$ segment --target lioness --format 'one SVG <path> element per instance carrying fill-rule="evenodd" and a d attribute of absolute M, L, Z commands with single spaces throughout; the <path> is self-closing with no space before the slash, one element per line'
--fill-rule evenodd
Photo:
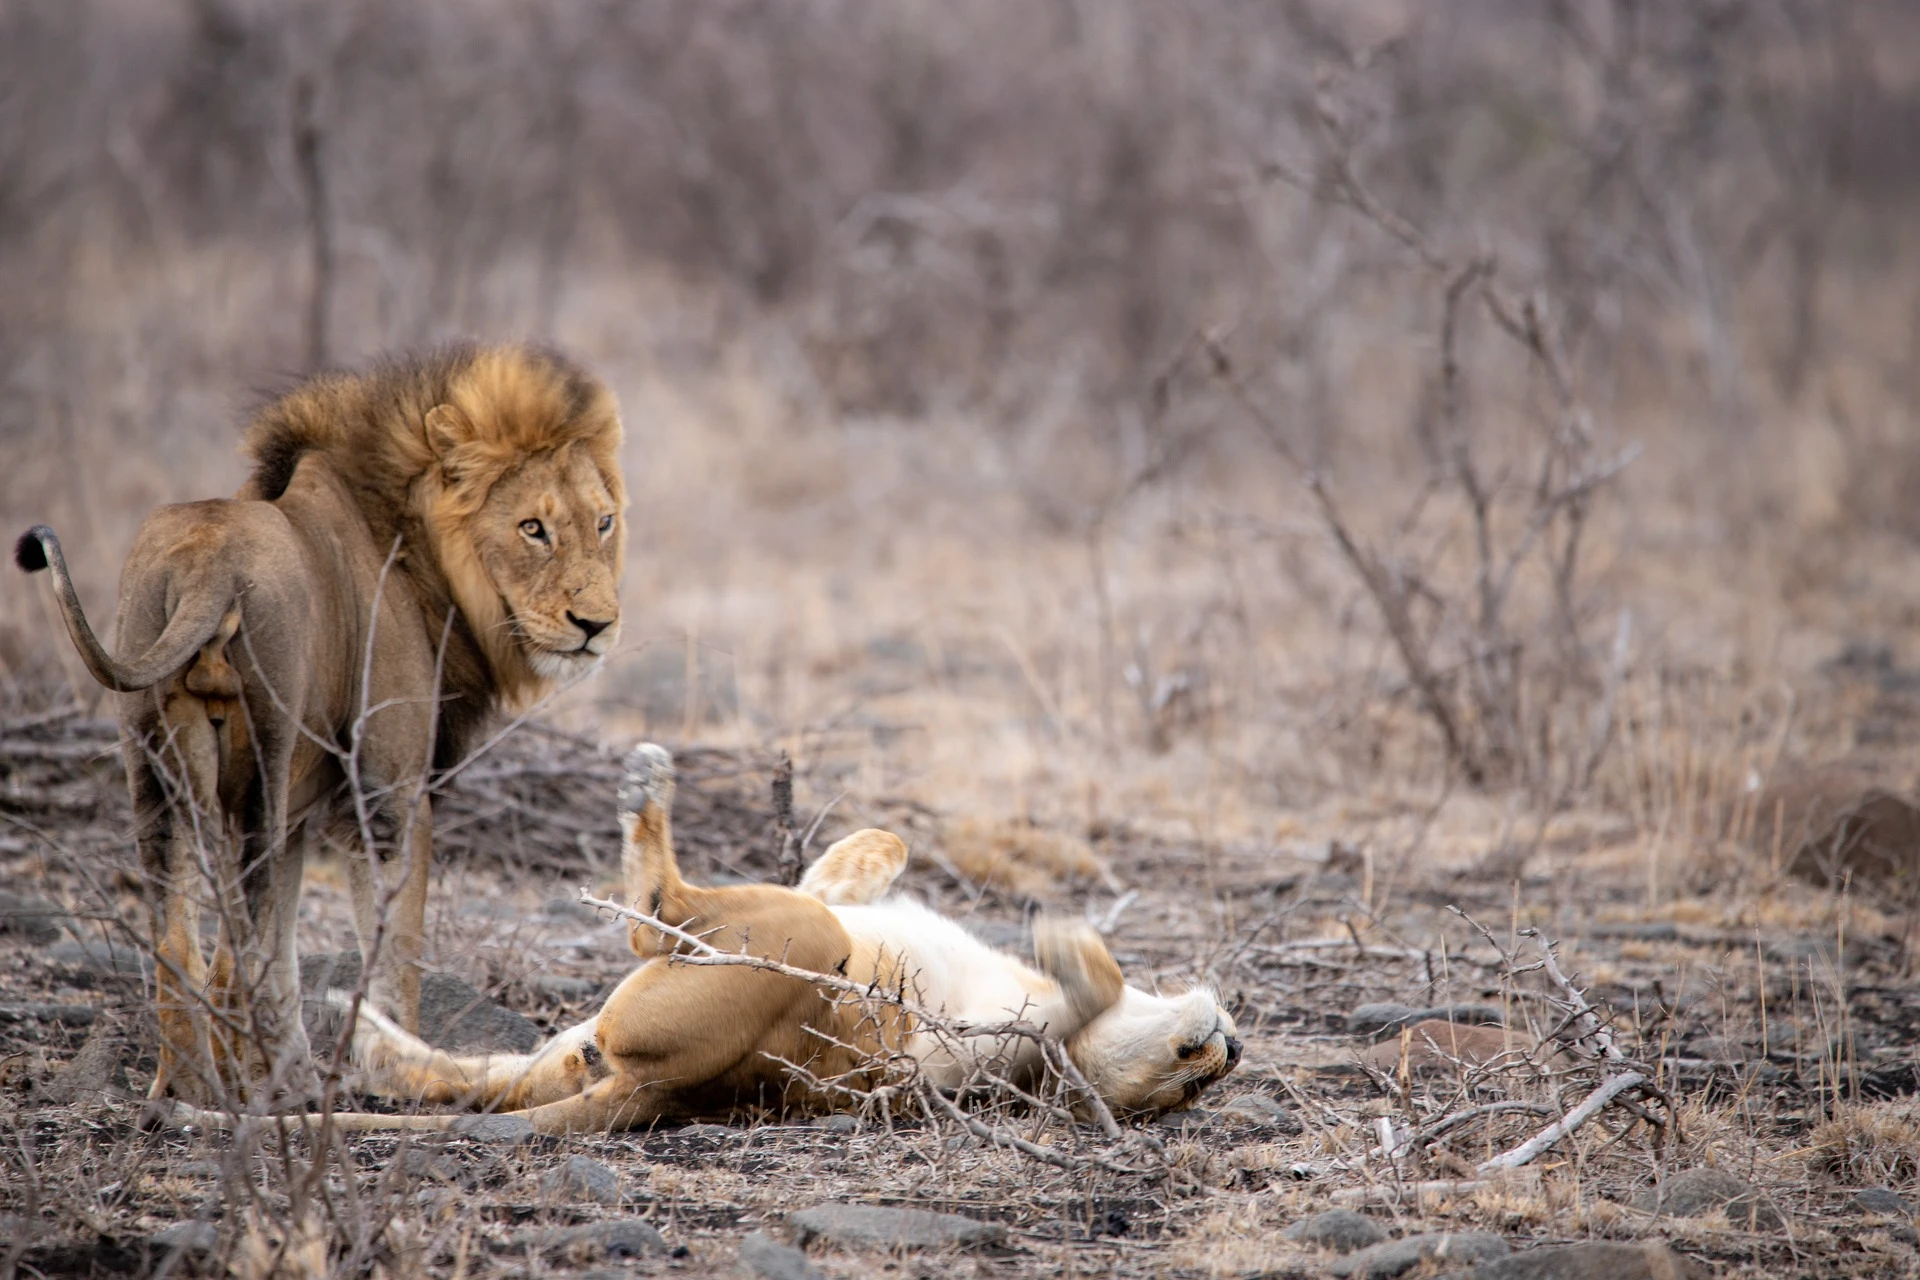
<path fill-rule="evenodd" d="M 951 920 L 908 898 L 883 898 L 906 864 L 907 848 L 895 835 L 871 829 L 845 837 L 820 856 L 795 892 L 768 887 L 707 892 L 787 896 L 826 903 L 845 940 L 846 964 L 834 968 L 857 982 L 904 994 L 957 1026 L 981 1027 L 1021 1018 L 1066 1041 L 1069 1055 L 1117 1113 L 1148 1115 L 1184 1106 L 1238 1063 L 1241 1050 L 1232 1019 L 1205 990 L 1167 998 L 1126 986 L 1096 933 L 1043 923 L 1035 935 L 1043 973 L 987 946 Z M 741 1047 L 732 1033 L 713 1030 L 740 1016 L 730 990 L 747 972 L 704 968 L 712 1005 L 685 1000 L 666 1006 L 622 998 L 636 978 L 651 971 L 662 984 L 678 980 L 655 959 L 620 987 L 596 1016 L 567 1029 L 532 1054 L 455 1056 L 432 1048 L 363 1005 L 352 1049 L 377 1091 L 434 1103 L 529 1111 L 536 1124 L 559 1101 L 609 1086 L 608 1042 L 632 1035 L 675 1036 L 683 1046 L 718 1037 L 729 1054 Z M 644 910 L 674 924 L 680 916 L 656 910 L 662 874 L 647 868 L 650 859 L 672 866 L 667 810 L 671 795 L 671 762 L 661 748 L 642 745 L 628 757 L 629 780 L 622 793 L 627 893 Z M 1038 1048 L 1030 1039 L 958 1043 L 902 1017 L 880 1030 L 886 1048 L 906 1051 L 943 1089 L 963 1088 L 983 1064 L 1022 1080 L 1039 1067 Z M 874 1049 L 873 1031 L 843 1011 L 835 1040 Z M 729 938 L 739 932 L 737 907 L 718 915 L 695 914 L 692 930 L 727 920 Z M 755 953 L 778 955 L 781 933 L 760 927 Z M 815 1072 L 850 1068 L 815 1045 Z M 652 931 L 636 923 L 629 932 L 636 950 L 647 955 Z M 796 905 L 797 919 L 816 912 Z"/>
<path fill-rule="evenodd" d="M 679 941 L 637 921 L 629 929 L 629 946 L 645 960 L 611 993 L 597 1017 L 560 1034 L 535 1054 L 459 1059 L 433 1049 L 365 1005 L 355 1029 L 355 1054 L 382 1091 L 437 1102 L 469 1102 L 522 1115 L 541 1133 L 612 1131 L 647 1126 L 660 1119 L 723 1116 L 746 1105 L 781 1113 L 830 1109 L 841 1098 L 813 1081 L 862 1082 L 881 1054 L 896 1052 L 912 1030 L 896 1012 L 872 1010 L 803 978 L 740 966 L 693 966 L 671 960 Z M 672 845 L 670 812 L 674 783 L 670 756 L 649 743 L 630 753 L 620 799 L 625 892 L 649 915 L 674 928 L 696 933 L 720 950 L 749 952 L 815 974 L 845 974 L 859 983 L 882 980 L 887 958 L 853 938 L 819 897 L 771 885 L 692 886 L 681 877 Z M 1122 976 L 1096 933 L 1083 925 L 1039 929 L 1039 958 L 1051 977 L 1042 1015 L 1056 1035 L 1069 1035 L 1121 997 Z M 379 1115 L 335 1114 L 334 1125 L 350 1130 L 453 1128 L 459 1115 Z M 176 1119 L 218 1124 L 222 1117 L 180 1106 Z"/>
<path fill-rule="evenodd" d="M 306 818 L 317 833 L 372 847 L 349 859 L 356 922 L 376 1001 L 415 1026 L 431 838 L 427 775 L 461 761 L 498 705 L 522 703 L 595 668 L 617 640 L 626 497 L 618 462 L 621 428 L 613 396 L 602 383 L 560 355 L 531 347 L 458 345 L 354 374 L 327 374 L 302 383 L 255 413 L 244 440 L 253 473 L 235 498 L 161 507 L 143 523 L 121 574 L 115 657 L 97 640 L 82 611 L 53 531 L 38 525 L 20 538 L 15 558 L 28 573 L 51 567 L 68 632 L 94 679 L 115 692 L 152 921 L 161 1045 L 152 1094 L 205 1100 L 264 1071 L 277 1087 L 308 1088 L 311 1066 L 300 1015 L 294 928 L 303 857 L 289 826 Z M 203 893 L 219 912 L 220 944 L 210 971 L 198 941 Z M 398 863 L 398 883 L 386 889 L 380 859 Z"/>

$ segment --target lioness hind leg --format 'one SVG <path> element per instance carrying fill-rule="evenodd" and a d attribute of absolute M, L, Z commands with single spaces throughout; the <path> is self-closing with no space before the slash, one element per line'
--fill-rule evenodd
<path fill-rule="evenodd" d="M 851 834 L 834 843 L 810 866 L 798 885 L 799 892 L 809 894 L 830 905 L 871 903 L 882 896 L 905 868 L 908 857 L 907 846 L 896 834 L 869 827 Z"/>

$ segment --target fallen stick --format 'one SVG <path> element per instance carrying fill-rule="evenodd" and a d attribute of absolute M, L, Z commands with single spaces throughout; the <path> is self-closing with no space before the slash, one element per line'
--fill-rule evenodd
<path fill-rule="evenodd" d="M 1525 1142 L 1476 1166 L 1476 1173 L 1485 1174 L 1518 1168 L 1528 1163 L 1576 1130 L 1602 1110 L 1620 1094 L 1630 1088 L 1647 1083 L 1647 1077 L 1639 1071 L 1630 1071 L 1603 1081 L 1581 1104 Z"/>

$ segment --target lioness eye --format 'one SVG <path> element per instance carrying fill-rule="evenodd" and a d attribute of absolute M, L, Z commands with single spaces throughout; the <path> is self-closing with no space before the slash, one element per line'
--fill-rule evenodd
<path fill-rule="evenodd" d="M 601 516 L 598 522 L 598 530 L 601 535 L 605 535 L 612 530 L 614 522 L 614 517 L 611 513 Z"/>
<path fill-rule="evenodd" d="M 529 538 L 543 541 L 546 540 L 546 534 L 542 522 L 537 519 L 527 519 L 519 523 L 519 530 Z"/>

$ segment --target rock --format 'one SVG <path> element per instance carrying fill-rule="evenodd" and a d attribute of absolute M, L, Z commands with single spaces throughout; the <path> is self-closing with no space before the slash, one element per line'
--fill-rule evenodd
<path fill-rule="evenodd" d="M 213 1223 L 198 1220 L 177 1222 L 153 1234 L 149 1239 L 154 1251 L 163 1253 L 206 1254 L 214 1251 L 218 1242 L 218 1231 Z"/>
<path fill-rule="evenodd" d="M 409 1176 L 416 1178 L 426 1178 L 445 1183 L 459 1182 L 463 1171 L 460 1162 L 437 1144 L 429 1146 L 411 1146 L 402 1157 L 402 1171 Z"/>
<path fill-rule="evenodd" d="M 1480 1004 L 1460 1004 L 1417 1008 L 1392 1002 L 1359 1005 L 1348 1014 L 1347 1027 L 1350 1032 L 1380 1039 L 1397 1032 L 1403 1027 L 1423 1021 L 1431 1020 L 1468 1026 L 1500 1026 L 1504 1024 L 1503 1012 L 1495 1006 Z"/>
<path fill-rule="evenodd" d="M 812 1127 L 831 1133 L 840 1134 L 851 1134 L 859 1132 L 860 1124 L 857 1117 L 843 1113 L 837 1113 L 819 1118 L 812 1122 Z"/>
<path fill-rule="evenodd" d="M 603 1163 L 575 1154 L 541 1178 L 539 1186 L 543 1194 L 557 1199 L 584 1200 L 607 1205 L 616 1205 L 622 1202 L 621 1180 L 617 1172 Z"/>
<path fill-rule="evenodd" d="M 1209 1126 L 1215 1118 L 1213 1112 L 1198 1108 L 1167 1112 L 1156 1119 L 1155 1124 L 1162 1128 L 1178 1132 L 1199 1131 Z"/>
<path fill-rule="evenodd" d="M 151 971 L 151 958 L 131 944 L 91 940 L 71 940 L 50 945 L 42 954 L 49 962 L 68 968 L 108 975 L 128 977 L 145 975 Z"/>
<path fill-rule="evenodd" d="M 495 1002 L 465 982 L 447 973 L 422 974 L 419 1034 L 427 1043 L 452 1052 L 496 1051 L 522 1053 L 531 1051 L 543 1037 L 531 1021 Z M 362 961 L 358 952 L 321 953 L 300 957 L 302 989 L 315 994 L 330 989 L 354 989 L 361 980 Z M 321 1030 L 311 1009 L 308 1015 L 310 1034 Z"/>
<path fill-rule="evenodd" d="M 57 942 L 65 929 L 77 928 L 72 916 L 57 904 L 45 898 L 26 896 L 0 890 L 0 938 L 40 946 Z"/>
<path fill-rule="evenodd" d="M 1340 1257 L 1326 1268 L 1331 1276 L 1360 1280 L 1390 1280 L 1428 1261 L 1473 1263 L 1506 1255 L 1510 1250 L 1502 1237 L 1487 1232 L 1436 1233 L 1421 1234 L 1383 1242 Z"/>
<path fill-rule="evenodd" d="M 1388 1238 L 1385 1230 L 1371 1218 L 1349 1209 L 1331 1209 L 1295 1223 L 1281 1232 L 1283 1239 L 1328 1249 L 1345 1254 L 1381 1243 Z"/>
<path fill-rule="evenodd" d="M 693 1123 L 668 1132 L 668 1136 L 679 1140 L 714 1145 L 724 1145 L 732 1141 L 737 1135 L 737 1131 L 724 1125 L 708 1123 Z"/>
<path fill-rule="evenodd" d="M 596 910 L 575 898 L 557 897 L 548 899 L 541 906 L 539 914 L 549 920 L 577 926 L 591 926 L 601 922 Z"/>
<path fill-rule="evenodd" d="M 755 1231 L 744 1237 L 739 1245 L 739 1256 L 743 1267 L 761 1280 L 822 1280 L 822 1273 L 812 1265 L 805 1254 L 799 1249 L 779 1243 L 763 1232 Z"/>
<path fill-rule="evenodd" d="M 521 1115 L 464 1115 L 453 1123 L 449 1131 L 456 1136 L 490 1144 L 513 1146 L 533 1141 L 536 1136 L 532 1123 Z"/>
<path fill-rule="evenodd" d="M 106 1022 L 97 1022 L 76 1054 L 47 1085 L 41 1100 L 52 1105 L 63 1106 L 92 1101 L 129 1090 L 122 1054 L 125 1047 L 116 1029 Z"/>
<path fill-rule="evenodd" d="M 1235 1098 L 1217 1108 L 1216 1113 L 1223 1121 L 1260 1128 L 1298 1132 L 1299 1125 L 1293 1114 L 1269 1095 L 1258 1093 L 1248 1093 Z"/>
<path fill-rule="evenodd" d="M 548 1231 L 537 1240 L 541 1251 L 552 1253 L 562 1252 L 583 1257 L 637 1258 L 652 1254 L 666 1254 L 673 1251 L 653 1225 L 639 1218 L 621 1218 Z"/>
<path fill-rule="evenodd" d="M 795 1212 L 788 1217 L 803 1245 L 817 1238 L 842 1246 L 874 1246 L 886 1248 L 970 1248 L 1000 1243 L 1006 1233 L 1002 1226 L 957 1215 L 925 1210 L 873 1205 L 828 1203 Z"/>
<path fill-rule="evenodd" d="M 1533 1249 L 1481 1263 L 1465 1274 L 1468 1280 L 1690 1280 L 1701 1273 L 1686 1258 L 1659 1242 L 1627 1243 L 1589 1241 L 1566 1245 Z"/>
<path fill-rule="evenodd" d="M 1410 1068 L 1415 1072 L 1455 1070 L 1459 1063 L 1476 1066 L 1510 1055 L 1509 1060 L 1518 1060 L 1534 1048 L 1532 1037 L 1502 1027 L 1469 1025 L 1430 1019 L 1407 1026 L 1401 1035 L 1378 1042 L 1363 1053 L 1360 1060 L 1385 1073 L 1399 1071 L 1403 1050 Z M 1547 1050 L 1541 1061 L 1551 1061 L 1559 1056 L 1557 1050 Z"/>
<path fill-rule="evenodd" d="M 1906 1199 L 1890 1189 L 1881 1187 L 1859 1189 L 1847 1203 L 1847 1208 L 1854 1211 L 1907 1218 L 1913 1218 L 1913 1208 Z"/>
<path fill-rule="evenodd" d="M 1723 1208 L 1734 1226 L 1757 1230 L 1771 1230 L 1783 1226 L 1783 1219 L 1769 1198 L 1745 1181 L 1724 1170 L 1701 1166 L 1675 1174 L 1658 1187 L 1646 1189 L 1633 1200 L 1635 1207 L 1660 1214 L 1677 1217 L 1698 1217 Z"/>

